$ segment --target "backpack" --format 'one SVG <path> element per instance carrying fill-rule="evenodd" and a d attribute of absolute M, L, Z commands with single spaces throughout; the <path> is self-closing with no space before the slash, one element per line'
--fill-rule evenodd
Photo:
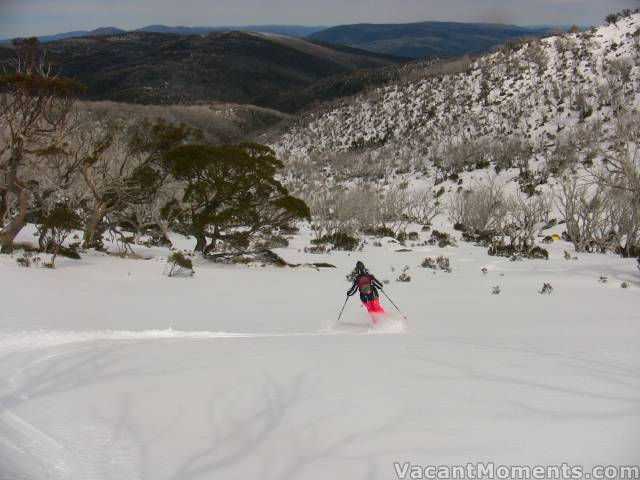
<path fill-rule="evenodd" d="M 368 275 L 363 275 L 358 278 L 356 282 L 358 287 L 361 294 L 365 295 L 369 295 L 373 292 L 372 277 Z"/>

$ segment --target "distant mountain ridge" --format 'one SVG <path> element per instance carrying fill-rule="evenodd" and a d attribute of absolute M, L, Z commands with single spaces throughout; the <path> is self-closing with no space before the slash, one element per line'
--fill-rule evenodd
<path fill-rule="evenodd" d="M 40 42 L 45 43 L 72 38 L 95 36 L 114 35 L 128 32 L 171 33 L 179 35 L 185 35 L 204 34 L 216 32 L 239 31 L 252 31 L 264 33 L 270 33 L 302 38 L 306 37 L 316 32 L 326 29 L 328 27 L 322 26 L 274 25 L 225 26 L 199 26 L 195 27 L 179 26 L 153 25 L 149 25 L 138 29 L 130 30 L 125 30 L 114 27 L 103 27 L 92 30 L 81 30 L 62 33 L 52 35 L 38 36 Z M 11 44 L 13 39 L 2 39 L 0 44 Z"/>
<path fill-rule="evenodd" d="M 200 35 L 182 35 L 162 33 L 129 32 L 111 36 L 98 36 L 68 39 L 46 43 L 47 58 L 59 69 L 61 75 L 78 80 L 87 86 L 86 99 L 91 100 L 109 100 L 128 103 L 153 104 L 181 104 L 186 105 L 219 102 L 250 103 L 254 98 L 310 84 L 321 79 L 362 69 L 378 68 L 402 63 L 406 60 L 341 46 L 331 46 L 318 42 L 268 33 L 242 32 L 223 32 Z M 15 54 L 14 48 L 0 47 L 0 64 L 9 65 Z"/>
<path fill-rule="evenodd" d="M 84 30 L 74 31 L 37 37 L 41 43 L 45 43 L 72 38 L 91 36 L 117 35 L 126 31 L 115 27 L 101 27 L 96 29 L 88 31 Z M 4 39 L 0 40 L 0 44 L 11 44 L 14 39 Z"/>
<path fill-rule="evenodd" d="M 545 36 L 551 29 L 495 24 L 445 22 L 420 22 L 404 24 L 358 24 L 338 26 L 311 34 L 308 38 L 333 44 L 344 45 L 369 51 L 404 57 L 419 58 L 445 57 L 484 53 L 496 46 L 511 40 L 528 36 Z"/>

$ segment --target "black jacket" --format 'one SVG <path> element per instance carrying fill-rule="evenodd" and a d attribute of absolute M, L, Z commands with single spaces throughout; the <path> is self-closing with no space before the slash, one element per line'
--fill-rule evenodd
<path fill-rule="evenodd" d="M 360 300 L 364 303 L 377 299 L 379 296 L 378 289 L 383 289 L 383 285 L 376 277 L 369 273 L 365 272 L 360 274 L 355 278 L 353 283 L 351 287 L 347 293 L 347 296 L 351 296 L 355 294 L 360 289 Z M 367 284 L 370 282 L 371 288 L 371 293 L 367 294 L 363 293 L 361 289 L 361 284 Z"/>

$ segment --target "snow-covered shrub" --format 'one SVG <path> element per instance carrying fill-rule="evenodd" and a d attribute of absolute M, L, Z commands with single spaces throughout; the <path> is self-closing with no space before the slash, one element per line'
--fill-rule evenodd
<path fill-rule="evenodd" d="M 618 13 L 613 13 L 606 16 L 605 20 L 609 25 L 617 23 L 620 17 Z"/>
<path fill-rule="evenodd" d="M 348 188 L 337 187 L 328 189 L 324 186 L 308 185 L 302 190 L 298 194 L 308 202 L 311 213 L 311 221 L 314 234 L 317 239 L 338 233 L 353 235 L 357 232 L 375 228 L 385 227 L 381 210 L 382 200 L 382 193 L 375 187 L 370 184 L 359 184 L 354 187 Z M 395 237 L 395 233 L 388 235 Z"/>
<path fill-rule="evenodd" d="M 392 238 L 396 236 L 395 232 L 389 228 L 384 226 L 372 227 L 370 226 L 363 229 L 362 233 L 365 235 L 372 236 L 380 238 L 385 237 L 392 237 Z"/>
<path fill-rule="evenodd" d="M 495 240 L 500 234 L 496 231 L 491 230 L 487 231 L 478 231 L 474 232 L 466 231 L 463 232 L 462 237 L 463 241 L 469 242 L 479 246 L 488 247 L 494 244 Z"/>
<path fill-rule="evenodd" d="M 27 268 L 31 266 L 30 254 L 24 253 L 24 254 L 16 259 L 16 262 L 19 266 Z"/>
<path fill-rule="evenodd" d="M 419 241 L 420 238 L 418 232 L 413 232 L 413 231 L 407 233 L 406 237 L 408 241 Z"/>
<path fill-rule="evenodd" d="M 435 258 L 433 257 L 428 257 L 421 263 L 421 267 L 435 270 L 439 269 L 444 271 L 448 273 L 451 273 L 450 261 L 448 257 L 440 256 Z"/>
<path fill-rule="evenodd" d="M 166 275 L 169 277 L 187 276 L 192 277 L 195 273 L 191 259 L 187 258 L 182 252 L 174 252 L 167 260 L 167 266 Z"/>
<path fill-rule="evenodd" d="M 305 253 L 316 254 L 322 254 L 327 253 L 327 249 L 325 245 L 316 245 L 309 247 L 305 247 L 304 250 Z"/>
<path fill-rule="evenodd" d="M 409 266 L 405 266 L 402 273 L 400 275 L 397 279 L 396 281 L 398 282 L 402 282 L 406 283 L 411 281 L 411 277 L 409 274 Z"/>
<path fill-rule="evenodd" d="M 434 257 L 428 257 L 422 262 L 421 267 L 424 268 L 433 269 L 437 269 L 437 265 Z"/>
<path fill-rule="evenodd" d="M 517 254 L 516 248 L 512 245 L 507 245 L 501 242 L 495 244 L 490 247 L 487 253 L 491 256 L 506 257 L 510 258 Z"/>
<path fill-rule="evenodd" d="M 266 235 L 256 242 L 255 250 L 266 250 L 276 248 L 285 248 L 289 246 L 289 240 L 283 236 L 279 235 Z"/>
<path fill-rule="evenodd" d="M 439 255 L 436 259 L 436 263 L 440 269 L 450 274 L 452 270 L 450 265 L 450 261 L 448 257 L 440 256 Z"/>
<path fill-rule="evenodd" d="M 621 288 L 626 289 L 628 289 L 629 288 L 629 284 L 626 282 L 622 282 L 621 284 Z"/>
<path fill-rule="evenodd" d="M 546 167 L 547 171 L 555 175 L 563 174 L 566 170 L 574 168 L 578 161 L 578 152 L 576 147 L 568 137 L 563 137 L 558 139 L 553 150 L 545 155 Z"/>
<path fill-rule="evenodd" d="M 599 282 L 602 283 L 607 283 L 608 281 L 608 276 L 605 274 L 599 276 Z"/>
<path fill-rule="evenodd" d="M 497 295 L 501 293 L 501 291 L 500 286 L 494 286 L 492 290 L 492 294 Z"/>
<path fill-rule="evenodd" d="M 542 289 L 538 292 L 541 294 L 550 294 L 553 292 L 553 288 L 551 284 L 549 283 L 544 283 Z"/>
<path fill-rule="evenodd" d="M 436 194 L 430 189 L 427 189 L 419 191 L 415 191 L 410 194 L 407 204 L 407 209 L 406 213 L 409 221 L 420 224 L 426 225 L 430 225 L 437 216 L 443 212 L 441 204 L 437 199 Z"/>
<path fill-rule="evenodd" d="M 349 251 L 353 251 L 357 249 L 360 243 L 359 239 L 342 232 L 336 232 L 336 233 L 319 238 L 310 240 L 313 245 L 324 245 L 331 244 L 335 250 Z"/>
<path fill-rule="evenodd" d="M 521 171 L 525 169 L 526 164 L 532 153 L 532 147 L 530 143 L 525 140 L 517 138 L 501 139 L 503 138 L 497 138 L 492 140 L 489 147 L 491 158 L 495 164 L 495 170 L 499 173 L 500 171 L 518 167 Z"/>
<path fill-rule="evenodd" d="M 495 227 L 503 215 L 504 199 L 502 188 L 497 185 L 493 180 L 484 185 L 478 185 L 473 189 L 454 194 L 449 200 L 448 209 L 449 220 L 454 224 L 463 224 L 466 228 L 480 231 L 484 231 L 492 229 Z"/>
<path fill-rule="evenodd" d="M 440 248 L 445 248 L 450 246 L 455 247 L 456 245 L 455 240 L 449 234 L 444 232 L 440 232 L 437 230 L 433 230 L 430 238 L 428 242 L 429 245 L 436 245 Z"/>
<path fill-rule="evenodd" d="M 538 246 L 535 246 L 527 251 L 527 258 L 532 259 L 541 259 L 548 260 L 549 258 L 549 254 L 547 250 L 543 248 Z"/>
<path fill-rule="evenodd" d="M 560 189 L 555 196 L 556 204 L 566 224 L 568 240 L 573 243 L 577 252 L 592 251 L 597 245 L 601 251 L 606 250 L 606 245 L 611 230 L 610 217 L 610 199 L 603 185 L 582 180 L 572 176 L 565 176 L 560 184 Z"/>
<path fill-rule="evenodd" d="M 49 252 L 53 254 L 50 262 L 50 268 L 55 268 L 55 261 L 58 254 L 75 259 L 79 259 L 80 257 L 76 249 L 70 248 L 65 248 L 63 244 L 72 231 L 82 228 L 82 220 L 76 212 L 66 204 L 62 203 L 57 203 L 46 208 L 43 204 L 41 209 L 36 213 L 37 227 L 40 237 L 39 241 L 41 252 Z"/>

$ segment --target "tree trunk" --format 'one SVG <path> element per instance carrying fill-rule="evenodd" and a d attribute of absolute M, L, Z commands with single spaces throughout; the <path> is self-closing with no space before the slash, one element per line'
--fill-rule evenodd
<path fill-rule="evenodd" d="M 29 204 L 29 197 L 26 191 L 18 187 L 15 190 L 19 198 L 18 215 L 12 218 L 6 227 L 4 227 L 0 233 L 0 253 L 12 253 L 14 239 L 26 224 L 26 220 Z"/>
<path fill-rule="evenodd" d="M 46 240 L 46 235 L 48 231 L 48 229 L 44 229 L 41 233 L 38 240 L 39 248 L 39 252 L 42 253 L 46 253 L 48 245 L 48 243 Z"/>
<path fill-rule="evenodd" d="M 212 240 L 205 248 L 203 252 L 203 255 L 206 256 L 213 251 L 215 251 L 216 244 L 216 240 Z"/>
<path fill-rule="evenodd" d="M 207 243 L 206 236 L 203 234 L 198 233 L 194 235 L 196 239 L 196 245 L 194 249 L 195 252 L 200 252 L 204 254 Z"/>
<path fill-rule="evenodd" d="M 86 227 L 85 227 L 83 247 L 86 248 L 95 248 L 97 241 L 97 234 L 98 228 L 103 219 L 106 212 L 106 208 L 103 204 L 99 204 L 92 212 Z"/>
<path fill-rule="evenodd" d="M 29 207 L 29 194 L 25 187 L 18 179 L 18 167 L 21 162 L 22 158 L 21 150 L 18 148 L 13 150 L 8 163 L 7 190 L 3 193 L 6 195 L 13 193 L 18 199 L 18 211 L 17 215 L 11 218 L 0 234 L 0 253 L 11 253 L 13 250 L 13 241 L 18 234 L 26 224 L 26 219 Z M 3 203 L 7 201 L 5 196 Z"/>
<path fill-rule="evenodd" d="M 158 216 L 155 220 L 156 223 L 161 232 L 163 237 L 166 244 L 170 247 L 172 246 L 172 243 L 169 236 L 169 230 L 167 226 L 163 220 Z"/>

